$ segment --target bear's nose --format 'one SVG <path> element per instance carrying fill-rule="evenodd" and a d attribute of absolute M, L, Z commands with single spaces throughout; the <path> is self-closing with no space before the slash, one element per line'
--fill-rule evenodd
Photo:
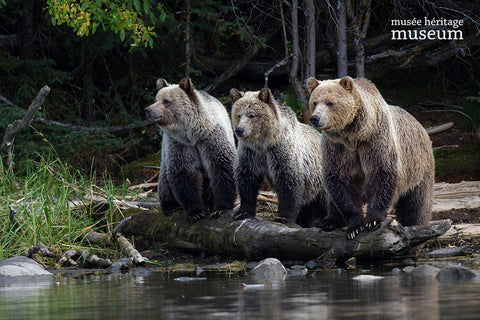
<path fill-rule="evenodd" d="M 235 130 L 236 135 L 240 137 L 242 137 L 244 133 L 244 129 L 239 127 L 238 126 Z"/>
<path fill-rule="evenodd" d="M 317 127 L 320 121 L 320 119 L 318 115 L 313 115 L 310 117 L 310 121 L 313 126 Z"/>

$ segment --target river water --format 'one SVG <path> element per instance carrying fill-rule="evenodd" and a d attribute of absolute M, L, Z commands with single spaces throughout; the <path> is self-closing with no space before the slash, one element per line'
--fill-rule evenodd
<path fill-rule="evenodd" d="M 243 275 L 211 274 L 201 275 L 207 280 L 179 281 L 176 275 L 155 272 L 143 275 L 124 274 L 120 275 L 84 275 L 76 276 L 58 275 L 52 280 L 12 284 L 0 286 L 0 319 L 212 319 L 423 319 L 480 319 L 480 280 L 459 281 L 443 283 L 435 278 L 415 278 L 402 272 L 361 270 L 322 270 L 306 276 L 291 277 L 274 284 L 265 284 Z M 377 279 L 355 280 L 355 276 L 369 274 L 383 277 Z"/>

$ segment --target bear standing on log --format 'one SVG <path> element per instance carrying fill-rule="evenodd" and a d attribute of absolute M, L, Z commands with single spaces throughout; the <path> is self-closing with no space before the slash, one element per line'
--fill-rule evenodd
<path fill-rule="evenodd" d="M 427 225 L 430 219 L 433 201 L 434 161 L 431 142 L 426 131 L 414 117 L 399 107 L 388 105 L 374 84 L 366 79 L 345 78 L 334 80 L 319 81 L 310 77 L 307 82 L 310 95 L 309 106 L 311 113 L 310 121 L 317 128 L 322 130 L 322 144 L 324 182 L 331 201 L 328 215 L 322 224 L 330 229 L 347 226 L 347 239 L 355 238 L 363 229 L 371 229 L 386 218 L 387 213 L 393 210 L 399 222 L 404 226 L 417 225 Z M 364 206 L 367 213 L 364 217 Z"/>
<path fill-rule="evenodd" d="M 232 109 L 232 122 L 239 140 L 235 168 L 235 176 L 241 200 L 241 205 L 234 216 L 236 220 L 255 216 L 258 190 L 266 177 L 278 195 L 279 205 L 276 221 L 284 223 L 296 223 L 304 227 L 312 226 L 315 220 L 324 218 L 327 209 L 326 198 L 322 182 L 321 155 L 319 148 L 321 141 L 321 134 L 310 126 L 300 123 L 291 109 L 277 102 L 269 89 L 265 88 L 259 91 L 243 93 L 235 89 L 230 90 L 230 94 L 234 103 Z"/>
<path fill-rule="evenodd" d="M 178 85 L 170 85 L 163 79 L 159 79 L 156 84 L 158 91 L 154 103 L 145 109 L 147 117 L 157 123 L 163 131 L 159 180 L 159 198 L 164 214 L 169 215 L 182 207 L 190 221 L 194 222 L 207 216 L 207 210 L 213 210 L 212 217 L 220 215 L 224 210 L 233 209 L 236 192 L 234 173 L 235 146 L 233 133 L 229 117 L 223 105 L 216 99 L 205 92 L 196 90 L 189 78 L 183 78 Z"/>

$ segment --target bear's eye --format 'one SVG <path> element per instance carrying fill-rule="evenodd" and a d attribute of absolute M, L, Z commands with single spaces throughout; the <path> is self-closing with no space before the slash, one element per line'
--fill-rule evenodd
<path fill-rule="evenodd" d="M 251 119 L 255 118 L 255 115 L 251 114 L 247 117 L 249 117 Z"/>
<path fill-rule="evenodd" d="M 313 102 L 313 106 L 316 107 L 317 106 L 317 102 Z"/>
<path fill-rule="evenodd" d="M 171 103 L 172 102 L 166 99 L 163 99 L 162 103 L 166 106 L 169 106 Z"/>
<path fill-rule="evenodd" d="M 326 106 L 331 107 L 335 106 L 334 105 L 334 103 L 333 102 L 330 102 L 326 103 Z"/>

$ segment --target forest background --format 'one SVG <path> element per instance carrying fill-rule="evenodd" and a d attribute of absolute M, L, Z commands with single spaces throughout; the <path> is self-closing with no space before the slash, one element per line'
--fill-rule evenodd
<path fill-rule="evenodd" d="M 230 0 L 151 1 L 147 0 L 110 1 L 92 0 L 0 0 L 0 135 L 3 136 L 6 126 L 25 114 L 26 109 L 41 87 L 47 84 L 52 90 L 31 125 L 16 137 L 14 150 L 17 167 L 22 165 L 21 159 L 37 159 L 54 149 L 57 156 L 80 170 L 111 173 L 119 182 L 127 178 L 141 182 L 153 172 L 143 168 L 143 164 L 158 165 L 161 131 L 145 120 L 144 109 L 154 101 L 156 79 L 162 77 L 175 84 L 183 77 L 190 76 L 196 88 L 206 90 L 229 106 L 228 91 L 233 87 L 243 90 L 258 90 L 267 84 L 279 99 L 294 109 L 300 120 L 308 123 L 306 80 L 309 76 L 326 79 L 348 75 L 369 78 L 376 84 L 389 103 L 402 106 L 415 116 L 427 127 L 451 121 L 455 123 L 454 128 L 432 139 L 437 150 L 437 180 L 447 180 L 455 172 L 456 180 L 480 180 L 480 139 L 480 1 L 364 0 Z M 449 40 L 392 40 L 392 29 L 421 30 L 423 26 L 392 26 L 392 20 L 409 20 L 414 19 L 461 19 L 463 39 Z M 434 30 L 447 30 L 450 26 L 436 26 Z"/>

